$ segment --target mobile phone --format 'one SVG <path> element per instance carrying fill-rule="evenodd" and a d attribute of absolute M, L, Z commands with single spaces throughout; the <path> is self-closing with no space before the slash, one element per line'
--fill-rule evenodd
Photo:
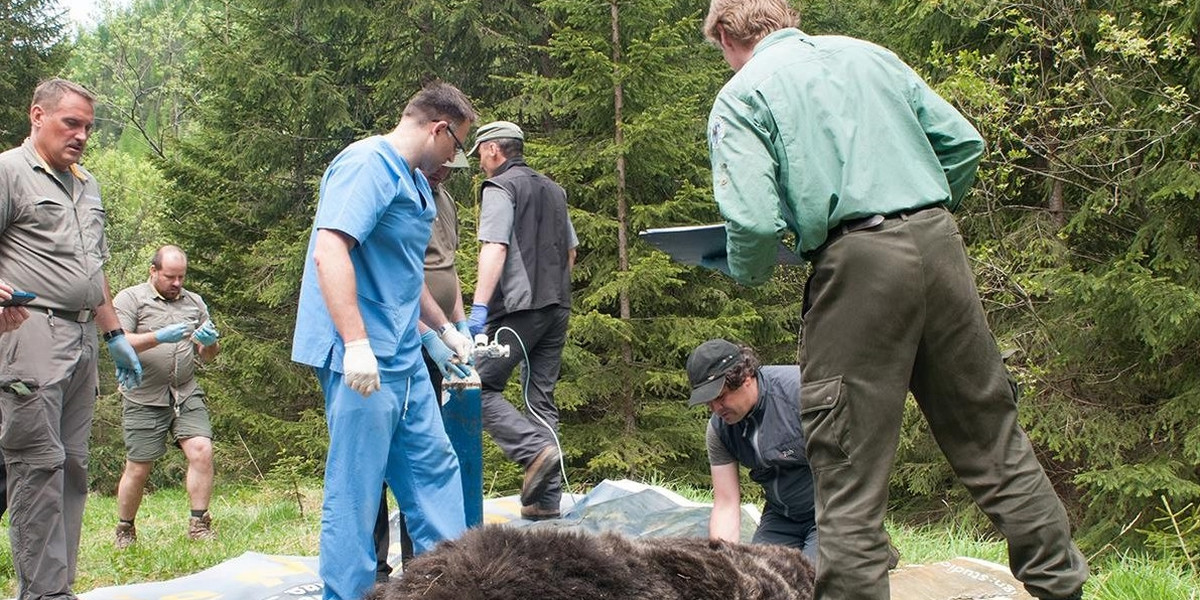
<path fill-rule="evenodd" d="M 13 290 L 11 299 L 3 301 L 0 301 L 0 306 L 17 306 L 27 304 L 36 298 L 36 294 L 19 290 Z"/>

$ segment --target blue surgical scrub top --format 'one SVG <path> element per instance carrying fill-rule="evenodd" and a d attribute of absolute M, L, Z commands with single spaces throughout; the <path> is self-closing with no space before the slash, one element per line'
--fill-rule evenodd
<path fill-rule="evenodd" d="M 306 256 L 293 342 L 292 361 L 341 373 L 345 349 L 322 296 L 313 255 L 318 229 L 338 230 L 358 241 L 350 253 L 355 272 L 359 307 L 373 352 L 378 359 L 381 381 L 406 378 L 423 366 L 417 329 L 420 293 L 422 289 L 424 257 L 436 211 L 430 184 L 419 171 L 415 171 L 383 136 L 374 136 L 351 144 L 332 161 L 321 180 L 319 200 Z"/>

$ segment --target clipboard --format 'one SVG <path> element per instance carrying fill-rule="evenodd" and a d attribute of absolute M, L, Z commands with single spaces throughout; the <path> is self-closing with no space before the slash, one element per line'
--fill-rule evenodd
<path fill-rule="evenodd" d="M 639 232 L 639 237 L 656 248 L 666 253 L 674 260 L 684 264 L 700 266 L 703 259 L 723 258 L 727 253 L 726 239 L 726 224 L 720 223 L 707 225 L 670 227 L 649 229 Z M 803 260 L 790 249 L 781 242 L 778 247 L 777 264 L 798 265 L 803 264 Z"/>

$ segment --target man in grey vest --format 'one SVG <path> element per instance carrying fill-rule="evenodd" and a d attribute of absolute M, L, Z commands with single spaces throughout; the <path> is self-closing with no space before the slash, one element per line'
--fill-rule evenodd
<path fill-rule="evenodd" d="M 750 468 L 750 478 L 763 487 L 765 508 L 752 542 L 786 545 L 801 550 L 815 565 L 817 545 L 813 477 L 805 452 L 805 439 L 800 422 L 800 369 L 796 366 L 761 366 L 753 349 L 721 339 L 712 339 L 698 346 L 687 360 L 687 372 L 691 391 L 688 406 L 705 404 L 712 412 L 705 435 L 713 484 L 714 504 L 710 519 L 709 538 L 740 542 L 740 491 L 739 464 Z"/>
<path fill-rule="evenodd" d="M 722 339 L 705 341 L 694 350 L 686 365 L 691 390 L 689 406 L 704 404 L 713 412 L 706 429 L 706 442 L 713 484 L 714 504 L 710 520 L 710 538 L 739 542 L 741 522 L 739 465 L 750 468 L 750 478 L 762 487 L 766 504 L 751 543 L 786 545 L 801 550 L 815 565 L 817 561 L 817 537 L 813 475 L 805 453 L 806 439 L 800 422 L 800 369 L 794 365 L 761 366 L 754 349 Z M 899 552 L 888 542 L 888 569 L 895 568 L 900 560 Z"/>
<path fill-rule="evenodd" d="M 483 333 L 512 349 L 508 357 L 481 358 L 476 366 L 481 380 L 484 427 L 507 457 L 526 468 L 521 492 L 522 516 L 532 520 L 558 518 L 561 494 L 560 453 L 557 442 L 558 413 L 553 396 L 566 340 L 571 297 L 570 275 L 579 243 L 569 217 L 565 191 L 558 184 L 527 166 L 524 160 L 524 133 L 514 122 L 498 121 L 480 127 L 469 155 L 477 157 L 488 178 L 482 185 L 478 238 L 480 242 L 478 278 L 468 322 L 472 335 Z M 514 367 L 523 361 L 522 380 L 527 412 L 523 415 L 501 395 Z"/>

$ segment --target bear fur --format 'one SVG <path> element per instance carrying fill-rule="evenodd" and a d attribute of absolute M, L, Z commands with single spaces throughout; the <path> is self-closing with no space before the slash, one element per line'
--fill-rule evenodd
<path fill-rule="evenodd" d="M 406 565 L 401 578 L 376 586 L 366 600 L 809 600 L 813 597 L 814 568 L 800 551 L 783 546 L 738 544 L 697 538 L 658 538 L 634 539 L 613 533 L 595 535 L 572 530 L 540 527 L 526 528 L 487 526 L 466 532 L 459 540 L 444 542 Z"/>

